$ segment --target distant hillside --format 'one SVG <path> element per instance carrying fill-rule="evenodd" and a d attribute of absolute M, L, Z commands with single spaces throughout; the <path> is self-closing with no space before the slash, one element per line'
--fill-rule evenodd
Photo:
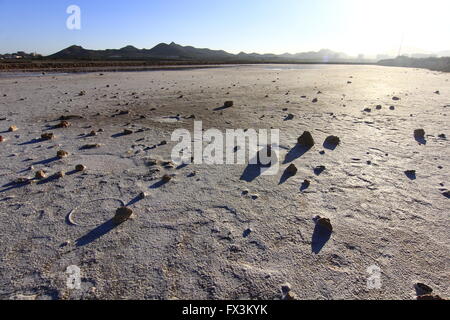
<path fill-rule="evenodd" d="M 220 50 L 202 49 L 189 46 L 182 46 L 172 42 L 171 44 L 161 43 L 150 49 L 138 49 L 132 46 L 129 46 L 119 49 L 93 50 L 85 49 L 80 46 L 72 46 L 47 57 L 48 59 L 67 60 L 164 60 L 187 61 L 207 61 L 228 62 L 232 61 L 253 62 L 320 62 L 358 62 L 344 54 L 325 49 L 318 52 L 313 52 L 277 55 L 273 54 L 261 54 L 253 53 L 249 54 L 242 52 L 236 55 Z"/>
<path fill-rule="evenodd" d="M 378 65 L 387 66 L 405 67 L 418 68 L 423 68 L 436 71 L 450 72 L 450 57 L 434 58 L 422 58 L 424 59 L 416 58 L 411 58 L 403 56 L 394 59 L 384 60 L 378 61 Z"/>

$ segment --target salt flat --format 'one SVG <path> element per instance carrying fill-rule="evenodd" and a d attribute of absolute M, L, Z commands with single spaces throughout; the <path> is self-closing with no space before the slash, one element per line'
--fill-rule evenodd
<path fill-rule="evenodd" d="M 281 299 L 281 286 L 288 282 L 298 299 L 415 299 L 414 282 L 424 282 L 442 297 L 450 296 L 449 248 L 449 222 L 450 200 L 444 193 L 450 189 L 450 152 L 448 139 L 450 103 L 449 74 L 414 69 L 367 66 L 310 66 L 304 69 L 291 66 L 233 66 L 221 68 L 178 71 L 130 72 L 14 77 L 0 77 L 0 120 L 0 151 L 0 299 Z M 170 160 L 173 130 L 180 128 L 192 130 L 194 121 L 202 121 L 205 129 L 280 129 L 281 159 L 285 160 L 276 176 L 247 176 L 247 165 L 190 165 L 165 169 L 161 162 Z M 121 204 L 127 204 L 135 213 L 134 218 L 116 227 L 107 223 Z M 303 155 L 295 153 L 296 139 L 306 130 L 310 131 L 317 144 Z M 318 236 L 313 218 L 318 215 L 330 219 L 334 230 L 328 240 Z M 65 177 L 18 184 L 12 183 L 19 178 L 32 178 L 39 169 L 50 175 L 60 171 L 66 171 Z M 77 265 L 81 271 L 81 290 L 67 288 L 67 267 Z M 375 266 L 381 270 L 381 289 L 368 289 L 369 268 Z M 328 135 L 340 136 L 341 144 L 333 151 L 321 145 Z M 69 118 L 69 128 L 54 128 L 60 116 L 77 115 L 83 118 Z M 299 173 L 284 181 L 283 172 L 293 162 Z M 421 127 L 426 131 L 425 141 L 416 141 L 412 133 Z M 163 174 L 176 174 L 175 178 L 166 184 L 159 183 Z M 40 141 L 41 133 L 54 132 L 55 139 Z M 54 158 L 61 148 L 70 154 L 65 159 Z M 86 165 L 86 172 L 73 172 L 76 164 Z M 235 102 L 232 108 L 220 108 L 227 99 Z M 101 144 L 98 148 L 83 150 L 86 144 Z M 327 168 L 320 175 L 313 169 L 321 165 Z M 305 178 L 311 182 L 307 189 L 300 190 Z M 405 174 L 405 170 L 416 170 L 415 178 Z M 132 129 L 133 135 L 122 135 L 123 129 Z M 7 131 L 13 124 L 19 129 L 14 132 Z M 141 192 L 149 193 L 144 199 L 138 198 Z M 155 166 L 151 159 L 161 160 Z M 288 113 L 295 117 L 286 121 Z"/>

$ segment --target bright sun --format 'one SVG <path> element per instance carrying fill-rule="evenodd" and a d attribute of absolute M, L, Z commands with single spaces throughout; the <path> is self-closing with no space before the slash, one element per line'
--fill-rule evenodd
<path fill-rule="evenodd" d="M 351 35 L 351 43 L 341 43 L 341 47 L 354 52 L 377 53 L 396 50 L 400 48 L 421 49 L 425 51 L 432 51 L 447 50 L 450 45 L 450 30 L 448 16 L 450 9 L 450 0 L 385 0 L 371 1 L 349 0 L 348 21 L 345 22 Z"/>

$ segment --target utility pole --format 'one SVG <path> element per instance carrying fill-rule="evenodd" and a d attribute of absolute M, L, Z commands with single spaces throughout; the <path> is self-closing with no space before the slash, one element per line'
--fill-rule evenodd
<path fill-rule="evenodd" d="M 402 34 L 401 41 L 398 53 L 398 56 L 396 57 L 400 57 L 404 41 L 404 39 L 405 33 L 403 32 Z"/>

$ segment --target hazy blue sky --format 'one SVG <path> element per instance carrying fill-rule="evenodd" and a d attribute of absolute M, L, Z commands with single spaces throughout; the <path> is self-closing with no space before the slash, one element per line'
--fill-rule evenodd
<path fill-rule="evenodd" d="M 364 53 L 368 54 L 389 52 L 396 53 L 404 38 L 404 50 L 433 51 L 450 50 L 450 0 L 237 0 L 130 0 L 126 1 L 98 0 L 0 0 L 0 53 L 13 52 L 20 50 L 45 54 L 53 53 L 73 44 L 77 44 L 89 49 L 119 48 L 129 44 L 141 48 L 150 48 L 158 43 L 174 41 L 183 45 L 221 49 L 235 53 L 240 51 L 266 53 L 299 52 L 327 48 L 352 54 Z M 74 4 L 81 8 L 81 30 L 70 30 L 66 29 L 67 7 Z"/>

